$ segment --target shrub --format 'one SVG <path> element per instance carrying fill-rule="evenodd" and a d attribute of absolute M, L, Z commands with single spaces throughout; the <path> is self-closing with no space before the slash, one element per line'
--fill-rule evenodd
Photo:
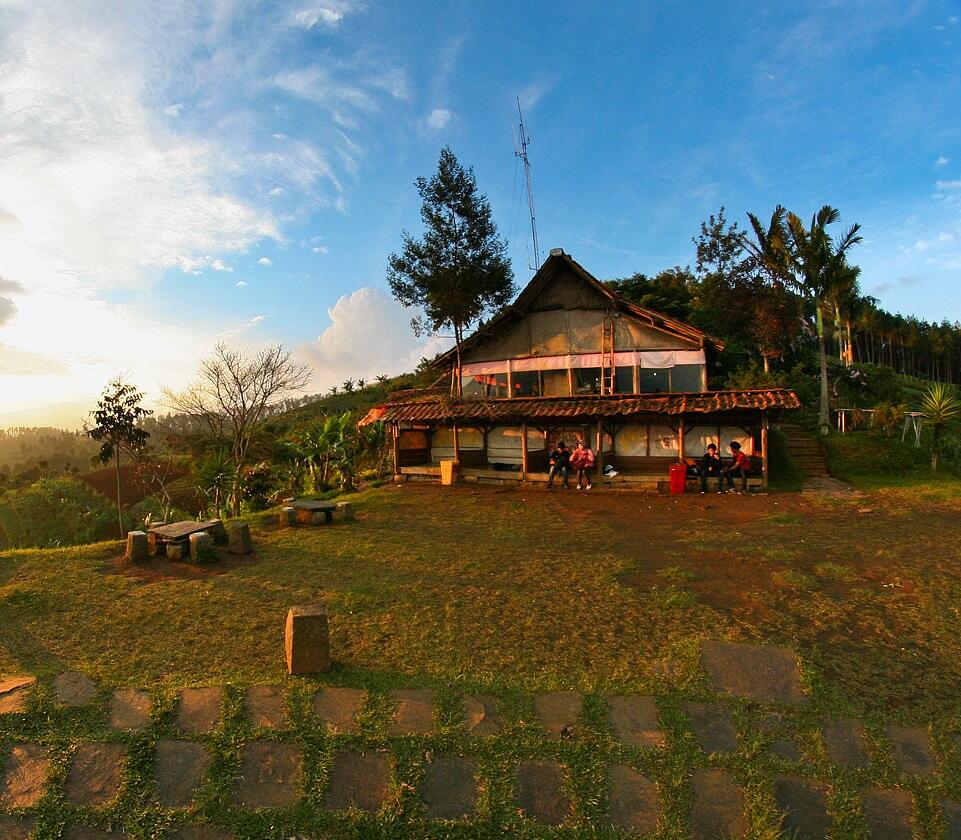
<path fill-rule="evenodd" d="M 113 504 L 83 482 L 65 478 L 39 480 L 25 489 L 7 491 L 0 505 L 4 510 L 0 518 L 0 548 L 50 547 L 83 544 L 103 539 L 111 534 L 116 514 Z"/>
<path fill-rule="evenodd" d="M 891 438 L 896 432 L 900 431 L 903 425 L 906 409 L 905 405 L 894 405 L 884 402 L 875 405 L 871 417 L 871 431 L 882 435 L 887 438 Z"/>

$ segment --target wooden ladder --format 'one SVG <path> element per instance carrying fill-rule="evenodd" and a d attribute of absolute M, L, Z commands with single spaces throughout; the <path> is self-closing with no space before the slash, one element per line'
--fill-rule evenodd
<path fill-rule="evenodd" d="M 615 394 L 616 382 L 615 339 L 615 323 L 614 318 L 609 316 L 604 318 L 602 326 L 601 371 L 601 395 Z"/>

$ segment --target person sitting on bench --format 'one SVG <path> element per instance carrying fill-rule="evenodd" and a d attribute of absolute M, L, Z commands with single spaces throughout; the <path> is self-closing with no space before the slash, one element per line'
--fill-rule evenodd
<path fill-rule="evenodd" d="M 704 494 L 708 492 L 708 477 L 717 478 L 717 483 L 716 492 L 722 492 L 722 462 L 717 452 L 717 447 L 713 442 L 707 445 L 707 450 L 698 463 L 698 474 L 700 479 L 701 493 Z"/>
<path fill-rule="evenodd" d="M 734 441 L 729 444 L 733 457 L 733 462 L 723 469 L 723 474 L 727 478 L 728 492 L 739 492 L 743 493 L 747 491 L 747 484 L 748 476 L 751 470 L 751 465 L 750 458 L 742 452 L 740 443 Z M 739 491 L 734 491 L 734 486 L 733 479 L 736 474 L 741 478 L 741 487 Z"/>

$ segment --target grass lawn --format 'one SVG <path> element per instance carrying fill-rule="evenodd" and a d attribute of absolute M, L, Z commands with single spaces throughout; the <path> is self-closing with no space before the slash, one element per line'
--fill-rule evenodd
<path fill-rule="evenodd" d="M 71 819 L 124 821 L 136 837 L 160 837 L 189 813 L 163 811 L 149 804 L 152 741 L 172 735 L 174 694 L 185 685 L 228 685 L 227 722 L 212 736 L 203 736 L 215 759 L 197 807 L 197 818 L 232 827 L 237 837 L 619 837 L 605 826 L 605 772 L 612 763 L 628 763 L 658 782 L 664 812 L 658 837 L 685 837 L 693 768 L 730 768 L 744 789 L 749 837 L 779 837 L 772 778 L 780 772 L 827 781 L 835 838 L 866 837 L 857 791 L 865 787 L 903 784 L 913 791 L 918 835 L 943 837 L 942 799 L 961 798 L 961 483 L 948 481 L 840 499 L 793 494 L 661 497 L 622 492 L 517 490 L 482 487 L 388 486 L 354 497 L 358 520 L 325 527 L 277 530 L 271 516 L 253 520 L 257 555 L 199 569 L 170 564 L 134 571 L 118 562 L 119 544 L 0 553 L 0 674 L 31 673 L 42 679 L 29 714 L 0 716 L 0 762 L 11 743 L 29 739 L 53 745 L 61 773 L 77 740 L 126 740 L 133 754 L 121 798 L 103 812 L 73 809 L 54 791 L 35 808 L 42 838 L 56 838 Z M 789 646 L 799 655 L 811 702 L 783 709 L 772 730 L 769 706 L 724 698 L 741 736 L 737 753 L 705 755 L 697 748 L 681 703 L 715 698 L 699 663 L 702 639 L 727 639 Z M 289 809 L 250 814 L 228 804 L 241 743 L 252 734 L 241 709 L 242 686 L 288 684 L 289 739 L 305 748 L 305 798 Z M 375 816 L 316 809 L 335 752 L 350 744 L 390 749 L 394 764 L 392 803 Z M 414 790 L 434 752 L 475 757 L 482 786 L 477 820 L 470 824 L 426 821 Z M 289 605 L 319 601 L 329 606 L 335 669 L 323 679 L 287 678 L 283 661 L 283 621 Z M 511 779 L 518 759 L 555 758 L 567 766 L 572 813 L 563 829 L 542 827 L 518 816 Z M 603 697 L 614 693 L 655 695 L 668 746 L 656 749 L 620 746 L 612 737 Z M 329 736 L 310 720 L 309 697 L 319 684 L 362 687 L 371 692 L 359 735 Z M 386 737 L 389 688 L 432 687 L 437 697 L 439 729 L 433 736 Z M 842 770 L 827 761 L 818 731 L 824 717 L 855 717 L 865 721 L 874 759 L 866 770 Z M 560 689 L 584 693 L 583 731 L 573 740 L 549 741 L 534 726 L 531 693 Z M 929 728 L 941 766 L 928 777 L 899 776 L 884 733 L 892 721 Z M 147 688 L 159 699 L 147 731 L 121 736 L 104 728 L 108 689 L 125 686 Z M 84 670 L 102 684 L 101 702 L 89 710 L 55 710 L 46 695 L 53 674 Z M 471 692 L 495 696 L 509 725 L 503 735 L 480 739 L 464 735 L 459 698 Z M 792 736 L 803 754 L 799 762 L 776 758 L 768 749 L 773 738 Z"/>

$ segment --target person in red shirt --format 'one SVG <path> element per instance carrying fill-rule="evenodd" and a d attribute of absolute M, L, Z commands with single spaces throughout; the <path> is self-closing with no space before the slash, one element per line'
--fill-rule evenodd
<path fill-rule="evenodd" d="M 595 461 L 595 457 L 593 451 L 585 444 L 583 440 L 579 440 L 574 450 L 571 455 L 571 467 L 577 471 L 577 489 L 583 488 L 589 490 L 592 488 L 591 477 Z"/>
<path fill-rule="evenodd" d="M 750 458 L 741 449 L 740 443 L 734 441 L 729 444 L 732 453 L 733 459 L 732 463 L 725 467 L 722 474 L 726 478 L 728 487 L 728 492 L 746 492 L 748 476 L 751 470 L 751 465 Z M 736 474 L 741 478 L 741 487 L 739 491 L 734 491 L 734 486 L 733 479 Z"/>

